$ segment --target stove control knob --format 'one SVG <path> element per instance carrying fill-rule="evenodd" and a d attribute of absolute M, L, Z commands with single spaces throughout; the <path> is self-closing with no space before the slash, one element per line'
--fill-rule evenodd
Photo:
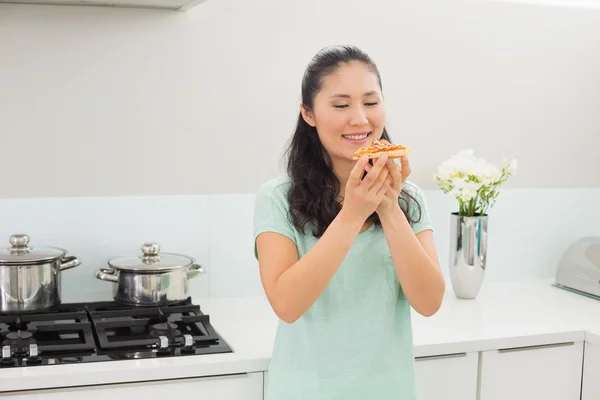
<path fill-rule="evenodd" d="M 191 354 L 195 353 L 194 339 L 193 338 L 190 334 L 185 334 L 184 336 L 183 334 L 184 341 L 183 346 L 181 350 L 182 353 L 187 353 Z"/>
<path fill-rule="evenodd" d="M 29 345 L 29 357 L 32 358 L 38 357 L 38 348 L 37 344 L 34 343 Z"/>
<path fill-rule="evenodd" d="M 41 364 L 42 360 L 39 356 L 39 352 L 37 344 L 34 343 L 29 345 L 29 356 L 27 360 L 25 361 L 27 365 L 37 365 Z"/>
<path fill-rule="evenodd" d="M 184 347 L 189 347 L 193 346 L 194 342 L 194 340 L 192 336 L 188 334 L 186 334 L 182 337 L 184 337 Z"/>
<path fill-rule="evenodd" d="M 14 366 L 16 361 L 11 358 L 12 355 L 11 352 L 11 347 L 7 345 L 6 345 L 2 347 L 2 357 L 0 360 L 0 367 Z"/>
<path fill-rule="evenodd" d="M 171 353 L 171 351 L 169 347 L 169 341 L 167 337 L 165 336 L 159 336 L 159 343 L 157 353 L 162 355 Z"/>
<path fill-rule="evenodd" d="M 159 336 L 159 348 L 161 349 L 168 348 L 169 344 L 168 338 L 165 336 Z"/>
<path fill-rule="evenodd" d="M 6 345 L 2 347 L 2 358 L 3 360 L 12 358 L 11 357 L 11 350 L 10 346 Z"/>

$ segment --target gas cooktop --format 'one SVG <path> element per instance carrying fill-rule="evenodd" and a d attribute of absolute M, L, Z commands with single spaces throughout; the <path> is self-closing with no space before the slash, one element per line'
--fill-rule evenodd
<path fill-rule="evenodd" d="M 156 307 L 144 307 L 128 306 L 113 302 L 98 302 L 63 304 L 53 309 L 34 313 L 0 314 L 0 368 L 82 363 L 119 360 L 153 358 L 222 353 L 231 353 L 232 349 L 211 325 L 209 315 L 205 315 L 198 305 L 194 305 L 189 297 L 186 301 L 172 305 Z"/>

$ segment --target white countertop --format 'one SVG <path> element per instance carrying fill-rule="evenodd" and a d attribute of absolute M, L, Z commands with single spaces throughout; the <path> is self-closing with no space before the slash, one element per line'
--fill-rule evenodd
<path fill-rule="evenodd" d="M 413 312 L 413 326 L 416 357 L 422 356 L 463 352 L 492 350 L 501 348 L 545 344 L 556 342 L 586 340 L 600 344 L 600 301 L 552 287 L 550 280 L 506 283 L 485 283 L 477 300 L 456 300 L 449 283 L 442 308 L 437 314 L 427 319 Z M 191 377 L 264 371 L 268 368 L 277 320 L 264 297 L 196 300 L 204 312 L 210 315 L 212 325 L 233 348 L 234 353 L 155 359 L 100 362 L 80 364 L 0 369 L 0 392 L 44 388 Z"/>

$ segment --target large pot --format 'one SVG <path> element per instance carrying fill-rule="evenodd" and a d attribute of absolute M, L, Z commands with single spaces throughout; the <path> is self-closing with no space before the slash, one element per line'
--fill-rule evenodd
<path fill-rule="evenodd" d="M 145 243 L 141 248 L 142 256 L 116 258 L 108 261 L 109 268 L 102 268 L 95 273 L 96 278 L 113 283 L 113 297 L 115 301 L 128 305 L 145 306 L 161 306 L 180 302 L 188 299 L 188 280 L 204 272 L 203 267 L 195 263 L 194 259 L 184 255 L 168 253 L 160 253 L 160 245 L 152 243 Z"/>
<path fill-rule="evenodd" d="M 15 234 L 10 237 L 11 248 L 5 249 L 0 249 L 0 313 L 6 313 L 36 311 L 44 310 L 55 307 L 61 303 L 61 271 L 78 266 L 82 262 L 76 257 L 72 256 L 66 257 L 67 251 L 56 247 L 35 248 L 29 247 L 29 237 L 24 234 Z"/>

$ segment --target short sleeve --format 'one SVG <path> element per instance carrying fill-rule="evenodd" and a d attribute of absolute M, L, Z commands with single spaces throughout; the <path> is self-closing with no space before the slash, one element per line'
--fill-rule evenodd
<path fill-rule="evenodd" d="M 417 234 L 425 230 L 433 230 L 433 228 L 427 203 L 422 190 L 415 184 L 410 182 L 405 182 L 405 190 L 413 197 L 408 199 L 409 210 L 409 214 L 413 222 L 411 226 L 414 233 Z"/>
<path fill-rule="evenodd" d="M 269 181 L 260 188 L 256 195 L 254 207 L 254 255 L 258 259 L 256 244 L 256 239 L 261 233 L 268 232 L 273 232 L 281 234 L 296 242 L 296 237 L 294 228 L 289 213 L 289 208 L 285 194 L 283 189 L 286 185 L 277 181 Z"/>

